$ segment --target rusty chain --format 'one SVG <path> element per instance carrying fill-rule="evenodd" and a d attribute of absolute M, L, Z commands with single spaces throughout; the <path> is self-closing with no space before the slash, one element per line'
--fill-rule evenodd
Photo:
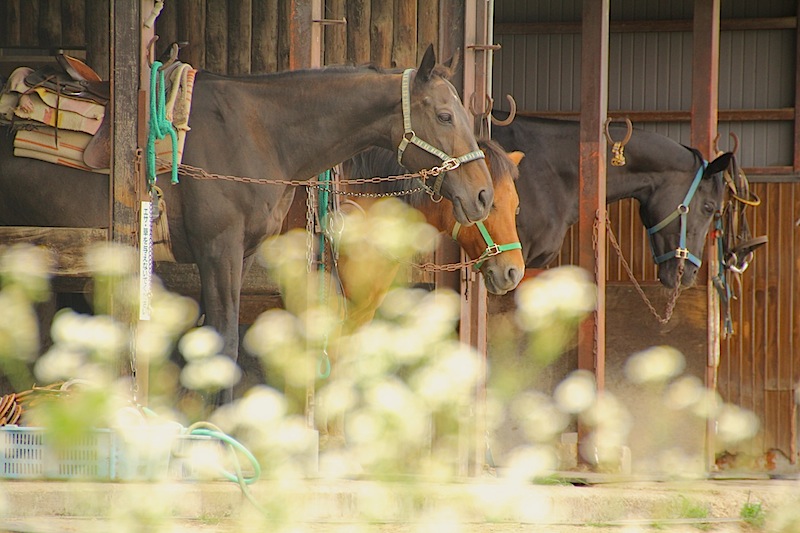
<path fill-rule="evenodd" d="M 685 266 L 685 260 L 680 258 L 678 269 L 676 284 L 666 305 L 664 318 L 660 315 L 644 292 L 623 254 L 620 246 L 613 232 L 610 221 L 607 214 L 606 219 L 606 226 L 610 241 L 612 245 L 619 257 L 623 267 L 633 283 L 636 290 L 653 315 L 662 325 L 669 322 L 673 314 L 676 303 L 681 291 L 681 279 L 683 275 Z"/>
<path fill-rule="evenodd" d="M 313 189 L 320 190 L 324 188 L 331 193 L 344 196 L 378 198 L 403 196 L 425 191 L 430 194 L 429 188 L 424 185 L 407 190 L 384 193 L 379 193 L 348 191 L 337 188 L 331 186 L 330 182 L 322 182 L 315 179 L 301 180 L 293 180 L 245 177 L 211 173 L 201 168 L 181 163 L 179 167 L 179 173 L 195 179 L 208 180 L 214 179 L 244 183 L 281 185 L 299 187 L 306 187 L 309 192 Z M 357 179 L 339 179 L 336 184 L 341 185 L 371 184 L 418 178 L 425 180 L 451 170 L 455 169 L 449 161 L 441 166 L 436 166 L 413 173 Z M 422 264 L 400 260 L 395 258 L 398 262 L 412 266 L 426 272 L 435 272 L 439 271 L 448 272 L 456 271 L 464 267 L 471 267 L 478 262 L 502 253 L 497 249 L 479 258 L 461 262 L 442 265 L 428 262 Z M 159 164 L 170 165 L 170 161 L 158 159 Z"/>
<path fill-rule="evenodd" d="M 374 198 L 403 196 L 425 191 L 429 194 L 433 194 L 431 190 L 425 185 L 402 191 L 380 193 L 349 191 L 332 188 L 329 182 L 323 182 L 315 179 L 299 180 L 274 179 L 270 178 L 257 178 L 217 174 L 209 172 L 199 167 L 179 163 L 179 174 L 199 180 L 218 180 L 267 185 L 280 185 L 296 187 L 305 187 L 319 190 L 323 188 L 334 194 L 356 197 L 369 197 Z M 417 172 L 405 174 L 354 179 L 341 179 L 337 182 L 341 185 L 361 185 L 420 178 L 424 181 L 429 178 L 438 176 L 442 173 L 453 170 L 458 167 L 447 161 L 443 165 L 421 170 Z M 170 162 L 159 158 L 158 163 L 164 165 L 171 166 Z"/>

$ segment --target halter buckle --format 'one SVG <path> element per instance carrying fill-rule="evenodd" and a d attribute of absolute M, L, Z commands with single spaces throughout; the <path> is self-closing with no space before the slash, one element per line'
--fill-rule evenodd
<path fill-rule="evenodd" d="M 684 204 L 679 204 L 677 208 L 677 209 L 680 214 L 687 214 L 689 211 L 689 206 Z"/>
<path fill-rule="evenodd" d="M 679 259 L 688 259 L 689 257 L 689 253 L 688 249 L 684 248 L 677 248 L 675 251 L 675 257 Z"/>
<path fill-rule="evenodd" d="M 444 161 L 441 168 L 445 172 L 454 170 L 460 166 L 460 161 L 456 158 L 451 158 Z"/>
<path fill-rule="evenodd" d="M 414 137 L 416 137 L 414 130 L 409 130 L 404 133 L 403 137 L 409 142 L 411 142 Z"/>

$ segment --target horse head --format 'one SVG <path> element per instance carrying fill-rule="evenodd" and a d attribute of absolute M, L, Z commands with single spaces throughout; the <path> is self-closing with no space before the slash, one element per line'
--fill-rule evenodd
<path fill-rule="evenodd" d="M 697 151 L 693 150 L 700 163 L 691 173 L 691 180 L 672 180 L 670 187 L 662 187 L 640 206 L 640 214 L 643 222 L 647 228 L 655 262 L 658 266 L 658 278 L 665 287 L 676 288 L 679 275 L 681 286 L 691 286 L 701 265 L 707 235 L 714 216 L 722 207 L 724 193 L 723 172 L 729 167 L 733 153 L 726 152 L 707 164 Z M 680 275 L 681 264 L 684 271 Z"/>
<path fill-rule="evenodd" d="M 448 79 L 451 70 L 446 66 L 436 63 L 433 47 L 429 45 L 415 74 L 410 69 L 403 73 L 403 121 L 395 129 L 393 137 L 398 140 L 397 160 L 404 166 L 413 171 L 435 167 L 444 167 L 449 170 L 427 180 L 432 197 L 443 196 L 452 201 L 454 217 L 462 224 L 470 225 L 487 217 L 493 202 L 493 190 L 491 178 L 482 153 L 479 149 L 473 131 L 472 123 L 454 87 Z"/>
<path fill-rule="evenodd" d="M 490 214 L 484 221 L 459 230 L 459 223 L 455 223 L 453 236 L 471 259 L 482 259 L 473 266 L 483 274 L 487 290 L 493 294 L 502 295 L 517 287 L 524 274 L 525 266 L 516 226 L 516 215 L 519 210 L 519 199 L 516 189 L 515 182 L 518 176 L 518 166 L 525 154 L 518 151 L 507 153 L 493 140 L 480 140 L 479 145 L 486 155 L 486 160 L 492 176 L 494 188 L 494 201 Z"/>

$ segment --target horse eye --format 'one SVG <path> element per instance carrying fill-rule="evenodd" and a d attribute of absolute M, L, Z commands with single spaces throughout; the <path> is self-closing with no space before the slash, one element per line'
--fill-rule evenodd
<path fill-rule="evenodd" d="M 438 120 L 443 123 L 448 123 L 448 124 L 452 122 L 452 115 L 449 113 L 439 113 L 438 116 Z"/>
<path fill-rule="evenodd" d="M 704 208 L 706 212 L 706 214 L 712 214 L 715 210 L 715 205 L 711 203 L 705 203 L 704 206 Z"/>

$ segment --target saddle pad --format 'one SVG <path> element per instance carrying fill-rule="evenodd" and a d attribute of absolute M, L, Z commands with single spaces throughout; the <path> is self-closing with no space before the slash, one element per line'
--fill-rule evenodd
<path fill-rule="evenodd" d="M 59 95 L 43 87 L 38 87 L 31 89 L 39 95 L 43 102 L 52 108 L 76 113 L 89 118 L 98 119 L 102 119 L 105 113 L 105 106 L 99 104 L 95 102 L 82 99 L 78 99 L 72 98 L 63 94 Z"/>
<path fill-rule="evenodd" d="M 64 158 L 69 160 L 82 161 L 84 151 L 92 136 L 86 133 L 66 130 L 59 130 L 57 134 L 54 128 L 42 128 L 34 130 L 19 130 L 15 135 L 13 147 L 38 152 Z"/>
<path fill-rule="evenodd" d="M 58 155 L 45 153 L 21 148 L 14 148 L 14 156 L 30 158 L 65 166 L 81 170 L 107 174 L 109 169 L 101 170 L 91 169 L 85 165 L 82 161 L 78 161 L 68 158 L 62 157 Z"/>
<path fill-rule="evenodd" d="M 30 101 L 29 110 L 23 109 L 21 105 L 17 106 L 14 112 L 17 117 L 24 119 L 37 121 L 49 126 L 76 131 L 80 131 L 92 134 L 96 133 L 102 123 L 102 119 L 90 118 L 71 111 L 67 111 L 63 109 L 57 110 L 46 104 L 41 98 L 38 93 L 33 92 L 20 98 L 29 98 Z"/>

